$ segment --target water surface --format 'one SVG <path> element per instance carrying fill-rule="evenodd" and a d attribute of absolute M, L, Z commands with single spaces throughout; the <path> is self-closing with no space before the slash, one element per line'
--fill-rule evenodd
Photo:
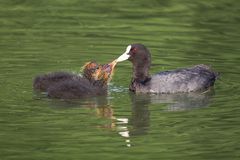
<path fill-rule="evenodd" d="M 8 160 L 17 159 L 107 159 L 217 159 L 240 159 L 240 118 L 239 100 L 240 96 L 239 73 L 240 53 L 240 29 L 240 1 L 235 0 L 193 1 L 186 0 L 136 1 L 101 1 L 91 0 L 87 1 L 73 0 L 36 1 L 24 0 L 11 0 L 0 2 L 0 108 L 0 159 Z M 107 63 L 119 56 L 130 43 L 143 43 L 151 50 L 153 62 L 151 73 L 204 63 L 210 65 L 221 74 L 220 78 L 217 82 L 213 91 L 202 94 L 158 95 L 134 95 L 127 90 L 131 77 L 131 65 L 128 61 L 119 64 L 109 88 L 109 96 L 72 101 L 53 100 L 35 95 L 32 90 L 32 80 L 37 74 L 60 70 L 75 72 L 79 72 L 84 63 L 91 60 L 95 60 L 101 63 Z"/>

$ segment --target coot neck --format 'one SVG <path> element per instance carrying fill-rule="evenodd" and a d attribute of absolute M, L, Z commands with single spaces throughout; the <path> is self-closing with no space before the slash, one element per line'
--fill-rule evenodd
<path fill-rule="evenodd" d="M 145 81 L 148 77 L 149 79 L 149 74 L 150 64 L 133 64 L 133 79 L 139 82 Z"/>
<path fill-rule="evenodd" d="M 129 87 L 130 90 L 134 92 L 138 92 L 138 90 L 146 89 L 146 87 L 148 84 L 148 83 L 151 79 L 150 75 L 149 74 L 150 64 L 151 62 L 150 57 L 149 59 L 145 59 L 145 61 L 139 61 L 137 62 L 142 62 L 140 63 L 136 63 L 137 61 L 134 62 L 133 60 L 132 64 L 133 62 L 133 75 L 131 83 Z"/>

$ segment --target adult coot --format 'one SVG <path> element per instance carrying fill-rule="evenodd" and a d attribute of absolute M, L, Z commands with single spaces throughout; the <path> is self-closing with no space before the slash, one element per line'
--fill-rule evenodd
<path fill-rule="evenodd" d="M 214 83 L 217 77 L 217 73 L 213 71 L 206 65 L 201 64 L 188 68 L 183 68 L 174 70 L 166 71 L 161 72 L 154 75 L 149 75 L 149 71 L 151 63 L 151 55 L 148 49 L 144 45 L 140 44 L 132 44 L 127 47 L 125 52 L 116 60 L 119 62 L 129 59 L 128 60 L 132 62 L 133 66 L 133 73 L 131 83 L 129 89 L 134 92 L 153 93 L 172 93 L 185 92 L 200 91 L 205 90 L 214 85 Z"/>

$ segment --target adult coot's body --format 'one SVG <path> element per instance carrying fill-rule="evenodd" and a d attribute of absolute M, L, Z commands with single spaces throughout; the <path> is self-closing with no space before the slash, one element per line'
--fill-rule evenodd
<path fill-rule="evenodd" d="M 217 74 L 211 70 L 208 66 L 202 64 L 194 66 L 190 68 L 185 68 L 174 70 L 168 71 L 164 71 L 154 75 L 150 76 L 149 71 L 151 63 L 151 56 L 149 51 L 144 45 L 140 44 L 132 44 L 127 47 L 126 52 L 121 55 L 117 60 L 118 63 L 127 59 L 132 62 L 133 66 L 133 74 L 131 83 L 129 89 L 134 92 L 153 93 L 168 93 L 189 92 L 196 91 L 205 90 L 214 85 L 215 79 L 216 81 Z"/>

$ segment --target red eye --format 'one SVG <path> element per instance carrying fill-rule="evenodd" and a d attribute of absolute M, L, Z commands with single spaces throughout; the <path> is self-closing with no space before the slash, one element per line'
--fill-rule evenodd
<path fill-rule="evenodd" d="M 133 53 L 136 53 L 137 52 L 137 48 L 136 47 L 132 47 L 130 51 Z"/>

